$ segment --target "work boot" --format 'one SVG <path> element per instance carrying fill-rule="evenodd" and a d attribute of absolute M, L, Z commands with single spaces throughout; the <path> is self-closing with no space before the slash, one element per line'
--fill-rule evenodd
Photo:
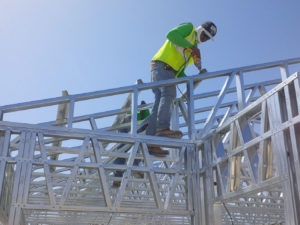
<path fill-rule="evenodd" d="M 161 157 L 164 156 L 168 155 L 169 153 L 169 151 L 161 149 L 162 148 L 154 146 L 150 146 L 148 147 L 149 153 L 149 154 Z"/>
<path fill-rule="evenodd" d="M 113 188 L 119 188 L 121 184 L 121 181 L 113 181 L 112 189 Z"/>
<path fill-rule="evenodd" d="M 144 173 L 140 172 L 132 172 L 132 174 L 135 178 L 142 179 L 144 178 Z"/>
<path fill-rule="evenodd" d="M 176 129 L 176 131 L 168 129 L 163 129 L 165 130 L 160 130 L 156 132 L 155 136 L 165 137 L 172 138 L 181 139 L 183 135 L 183 133 L 182 132 L 178 130 L 178 132 Z"/>

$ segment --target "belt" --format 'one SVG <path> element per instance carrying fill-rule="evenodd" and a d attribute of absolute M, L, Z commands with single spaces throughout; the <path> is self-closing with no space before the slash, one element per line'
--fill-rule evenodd
<path fill-rule="evenodd" d="M 178 71 L 175 70 L 169 65 L 168 64 L 158 60 L 155 60 L 151 61 L 151 67 L 152 67 L 158 63 L 164 64 L 163 65 L 165 70 L 167 70 L 172 71 L 176 73 Z"/>

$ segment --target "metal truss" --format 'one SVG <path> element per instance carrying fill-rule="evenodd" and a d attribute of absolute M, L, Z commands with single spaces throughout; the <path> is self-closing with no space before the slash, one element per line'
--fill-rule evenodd
<path fill-rule="evenodd" d="M 15 225 L 24 224 L 36 225 L 49 224 L 199 224 L 299 224 L 300 206 L 300 167 L 299 163 L 300 151 L 300 90 L 298 73 L 290 74 L 291 67 L 300 64 L 299 58 L 197 75 L 178 79 L 145 84 L 139 82 L 132 86 L 75 95 L 70 95 L 66 92 L 60 97 L 5 106 L 0 106 L 0 219 L 2 223 Z M 184 139 L 178 140 L 143 135 L 140 129 L 147 121 L 138 124 L 136 110 L 151 108 L 153 104 L 141 105 L 137 104 L 143 93 L 162 85 L 186 86 L 186 91 L 175 101 L 172 119 L 172 127 L 184 131 Z M 124 106 L 93 113 L 79 113 L 81 103 L 106 98 L 110 99 L 126 95 Z M 26 113 L 36 109 L 46 111 L 53 106 L 57 107 L 56 118 L 44 119 L 42 111 L 38 111 L 36 123 L 26 121 Z M 158 146 L 170 151 L 168 156 L 160 157 L 149 154 L 149 146 Z M 246 80 L 253 73 L 267 74 L 269 70 L 275 74 L 266 79 Z M 131 112 L 132 118 L 130 124 L 122 124 L 120 119 Z M 207 82 L 215 82 L 216 89 L 205 91 Z M 120 133 L 120 128 L 130 128 L 130 133 Z M 114 120 L 111 124 L 99 122 L 109 118 Z M 126 164 L 117 164 L 116 159 L 125 159 Z M 77 126 L 82 123 L 86 123 L 84 127 Z M 19 114 L 21 119 L 14 120 Z M 9 116 L 16 113 L 16 117 Z"/>
<path fill-rule="evenodd" d="M 163 141 L 163 146 L 173 153 L 172 156 L 163 158 L 149 155 L 148 146 L 162 145 L 161 142 L 123 136 L 113 137 L 91 133 L 63 131 L 56 129 L 44 129 L 35 125 L 21 127 L 13 124 L 0 125 L 1 138 L 5 145 L 2 149 L 2 157 L 1 166 L 5 168 L 1 175 L 4 180 L 13 177 L 13 189 L 4 192 L 6 197 L 11 199 L 10 208 L 6 210 L 8 215 L 8 224 L 20 224 L 22 219 L 30 224 L 106 224 L 110 221 L 117 221 L 127 216 L 129 220 L 125 224 L 137 224 L 149 217 L 140 215 L 147 214 L 155 214 L 156 216 L 174 224 L 189 224 L 191 220 L 192 208 L 192 201 L 191 164 L 194 146 L 189 143 L 180 141 Z M 55 137 L 66 138 L 68 143 L 63 143 L 59 148 L 46 143 Z M 119 157 L 127 159 L 127 163 L 123 165 L 117 165 L 110 161 Z M 21 140 L 15 145 L 9 145 L 10 140 L 17 137 Z M 113 181 L 121 181 L 120 187 L 112 188 Z M 114 176 L 115 171 L 124 171 L 123 177 Z M 118 148 L 125 147 L 129 148 L 127 152 L 117 152 Z M 140 160 L 139 165 L 134 165 L 134 160 Z M 56 154 L 56 160 L 51 159 L 52 154 Z M 111 143 L 104 148 L 104 143 Z M 63 146 L 71 144 L 75 146 Z"/>
<path fill-rule="evenodd" d="M 210 214 L 221 209 L 223 215 L 216 224 L 265 224 L 283 221 L 287 224 L 298 224 L 299 216 L 299 179 L 299 145 L 300 131 L 299 98 L 295 98 L 299 92 L 299 80 L 295 74 L 247 107 L 221 126 L 217 128 L 216 132 L 206 138 L 200 146 L 200 151 L 202 155 L 202 160 L 199 172 L 200 179 L 207 188 L 203 188 L 204 194 L 211 203 L 211 207 L 207 212 L 206 218 L 210 221 Z"/>

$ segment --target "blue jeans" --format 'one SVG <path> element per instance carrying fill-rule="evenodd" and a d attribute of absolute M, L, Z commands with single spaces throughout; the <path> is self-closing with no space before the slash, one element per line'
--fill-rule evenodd
<path fill-rule="evenodd" d="M 113 162 L 114 164 L 125 165 L 126 163 L 126 159 L 124 158 L 118 158 Z M 125 171 L 120 171 L 118 170 L 114 172 L 114 176 L 117 177 L 122 177 L 124 172 Z M 136 166 L 138 166 L 140 161 L 142 160 L 134 160 L 134 161 L 133 165 Z"/>
<path fill-rule="evenodd" d="M 170 128 L 170 122 L 172 111 L 174 101 L 176 97 L 176 85 L 172 85 L 170 86 L 166 86 L 153 88 L 152 90 L 155 96 L 155 101 L 151 113 L 149 117 L 149 121 L 148 126 L 146 132 L 147 135 L 155 135 L 156 131 Z M 171 79 L 175 79 L 175 71 L 171 70 L 167 70 L 164 68 L 165 64 L 161 62 L 155 62 L 155 65 L 151 69 L 151 81 L 158 81 Z"/>
<path fill-rule="evenodd" d="M 126 164 L 126 159 L 124 158 L 119 158 L 115 159 L 113 163 L 116 164 L 122 165 Z M 122 177 L 124 172 L 125 171 L 120 171 L 118 170 L 114 172 L 114 176 L 117 177 Z M 134 161 L 133 165 L 136 166 L 138 166 L 141 160 L 134 160 Z M 124 145 L 125 144 L 121 144 L 118 148 L 119 149 L 123 147 Z"/>

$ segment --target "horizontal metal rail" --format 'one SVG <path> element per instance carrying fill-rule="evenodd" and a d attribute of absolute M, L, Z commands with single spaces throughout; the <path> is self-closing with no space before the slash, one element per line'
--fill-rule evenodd
<path fill-rule="evenodd" d="M 293 58 L 290 59 L 261 64 L 250 66 L 234 68 L 232 69 L 213 72 L 206 73 L 206 74 L 190 76 L 187 78 L 179 78 L 171 80 L 142 84 L 127 86 L 119 88 L 115 88 L 102 91 L 89 92 L 81 94 L 70 95 L 61 97 L 52 98 L 41 100 L 15 104 L 8 105 L 4 106 L 0 106 L 0 110 L 4 113 L 36 108 L 66 103 L 73 99 L 75 102 L 110 96 L 127 93 L 132 93 L 135 88 L 136 88 L 140 91 L 153 88 L 159 86 L 175 85 L 185 83 L 192 79 L 196 81 L 219 77 L 226 76 L 231 73 L 240 71 L 247 72 L 255 71 L 270 68 L 279 67 L 286 64 L 291 65 L 300 63 L 300 58 Z"/>
<path fill-rule="evenodd" d="M 76 103 L 82 101 L 118 95 L 125 94 L 133 94 L 133 96 L 137 95 L 142 91 L 154 88 L 154 87 L 163 86 L 184 84 L 188 85 L 191 79 L 194 82 L 220 77 L 225 77 L 236 74 L 242 74 L 243 77 L 249 72 L 278 67 L 287 69 L 287 66 L 300 63 L 300 58 L 295 58 L 256 65 L 236 68 L 208 73 L 170 80 L 150 83 L 133 85 L 119 88 L 115 88 L 102 91 L 98 91 L 52 98 L 22 103 L 3 106 L 0 106 L 0 118 L 4 118 L 5 114 L 8 113 L 56 105 L 66 104 L 70 104 L 70 111 L 67 120 L 55 126 L 61 126 L 67 124 L 70 129 L 73 123 L 88 121 L 92 124 L 92 129 L 98 129 L 95 122 L 96 119 L 123 114 L 133 110 L 149 108 L 153 105 L 149 103 L 146 107 L 139 106 L 137 102 L 132 103 L 134 107 L 126 109 L 118 109 L 79 116 L 74 116 L 74 112 L 76 109 Z M 219 97 L 220 104 L 225 95 L 236 92 L 239 98 L 239 107 L 245 100 L 243 96 L 246 90 L 258 88 L 277 83 L 280 80 L 272 80 L 270 81 L 262 82 L 251 85 L 245 85 L 242 83 L 238 84 L 242 87 L 239 90 L 234 88 L 225 88 L 223 95 Z M 216 96 L 221 92 L 218 90 L 209 93 L 197 94 L 195 95 L 192 93 L 191 99 L 196 100 Z M 213 125 L 214 118 L 218 109 L 219 103 L 212 108 L 212 115 L 205 124 L 205 132 L 209 131 L 209 127 Z M 138 127 L 135 120 L 132 124 L 133 128 L 132 132 L 135 134 Z M 43 122 L 44 125 L 54 125 L 54 120 L 52 121 Z M 196 112 L 196 109 L 188 109 L 195 104 L 192 104 L 186 108 L 191 112 Z M 178 99 L 182 100 L 186 98 L 184 93 L 184 95 Z M 193 130 L 192 126 L 187 129 Z M 131 112 L 133 116 L 137 113 Z M 184 119 L 188 121 L 188 116 Z M 288 71 L 284 71 L 283 73 L 288 73 Z M 187 112 L 181 112 L 187 114 Z M 186 121 L 188 125 L 190 123 Z"/>

